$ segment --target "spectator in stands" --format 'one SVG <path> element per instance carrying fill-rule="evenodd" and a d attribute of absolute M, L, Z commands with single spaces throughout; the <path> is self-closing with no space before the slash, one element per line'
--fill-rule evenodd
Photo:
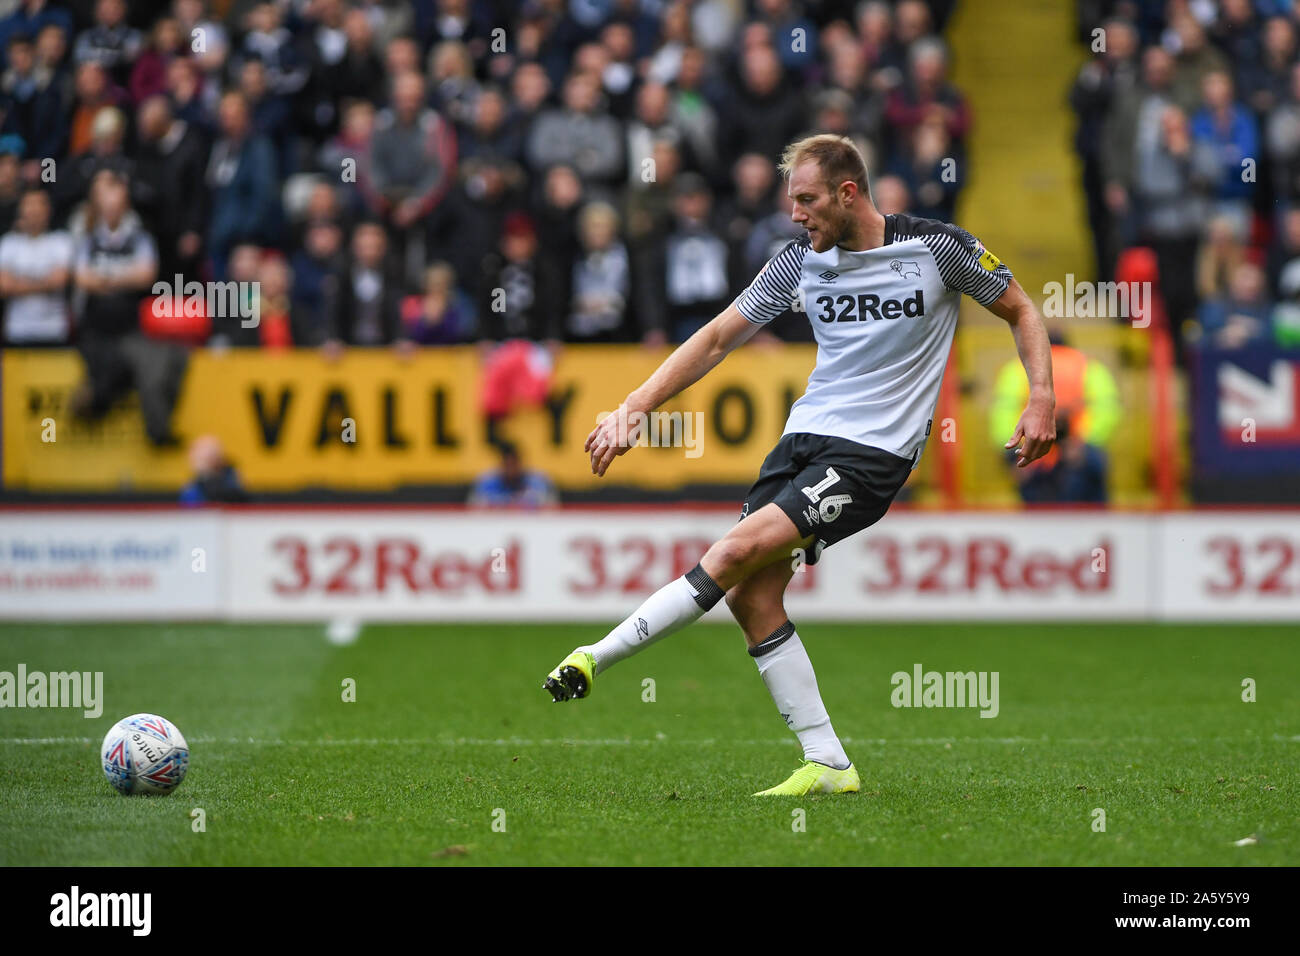
<path fill-rule="evenodd" d="M 231 249 L 239 242 L 275 243 L 279 237 L 282 215 L 280 205 L 276 158 L 271 143 L 253 132 L 248 104 L 240 93 L 231 91 L 221 98 L 219 119 L 221 135 L 212 149 L 205 179 L 212 195 L 212 208 L 208 233 L 208 248 L 212 259 L 213 271 L 218 281 L 224 280 L 227 260 Z"/>
<path fill-rule="evenodd" d="M 629 118 L 638 80 L 636 64 L 636 40 L 635 31 L 629 23 L 617 19 L 609 22 L 601 29 L 598 49 L 603 58 L 599 68 L 602 92 L 609 104 L 611 113 L 620 120 L 625 121 Z"/>
<path fill-rule="evenodd" d="M 233 283 L 237 298 L 234 308 L 227 307 L 211 318 L 211 330 L 208 345 L 215 348 L 238 347 L 255 347 L 261 343 L 258 326 L 246 324 L 246 316 L 251 313 L 257 301 L 257 292 L 264 250 L 252 242 L 239 242 L 230 251 L 225 279 L 227 283 Z"/>
<path fill-rule="evenodd" d="M 708 65 L 703 49 L 692 45 L 683 51 L 680 68 L 672 89 L 669 117 L 674 127 L 680 130 L 700 171 L 712 185 L 723 187 L 726 173 L 722 160 L 723 147 L 719 140 L 721 124 L 715 103 L 721 96 L 717 83 L 712 81 L 707 72 Z"/>
<path fill-rule="evenodd" d="M 580 212 L 586 200 L 582 183 L 571 166 L 554 166 L 546 172 L 541 198 L 530 206 L 539 241 L 539 267 L 552 284 L 548 292 L 554 309 L 566 317 L 570 308 L 574 264 L 581 254 L 579 231 Z"/>
<path fill-rule="evenodd" d="M 203 435 L 193 440 L 188 451 L 189 463 L 194 476 L 183 488 L 180 494 L 180 504 L 192 507 L 210 503 L 242 503 L 249 500 L 249 495 L 244 489 L 236 470 L 227 457 L 220 439 L 213 435 Z"/>
<path fill-rule="evenodd" d="M 627 326 L 629 301 L 631 294 L 631 268 L 626 246 L 619 240 L 619 217 L 613 206 L 603 202 L 592 202 L 583 207 L 579 221 L 582 254 L 573 265 L 571 305 L 567 321 L 565 339 L 572 342 L 610 342 L 629 341 L 633 338 Z"/>
<path fill-rule="evenodd" d="M 670 120 L 671 95 L 667 86 L 651 82 L 641 84 L 636 97 L 635 116 L 627 126 L 626 151 L 628 164 L 627 183 L 632 190 L 647 188 L 656 176 L 653 160 L 654 143 L 663 140 L 673 141 L 686 168 L 697 168 L 687 137 Z"/>
<path fill-rule="evenodd" d="M 401 317 L 404 337 L 418 345 L 449 345 L 465 343 L 473 339 L 476 323 L 473 300 L 456 286 L 455 273 L 451 266 L 444 262 L 434 262 L 426 270 L 422 294 L 407 296 L 402 303 Z"/>
<path fill-rule="evenodd" d="M 161 200 L 156 184 L 137 175 L 136 162 L 126 155 L 123 147 L 127 132 L 127 121 L 122 111 L 114 107 L 104 107 L 95 117 L 90 130 L 91 139 L 90 148 L 84 153 L 68 161 L 56 181 L 54 198 L 61 214 L 65 214 L 86 197 L 91 181 L 98 172 L 105 169 L 115 171 L 128 183 L 132 204 L 141 214 L 150 215 Z"/>
<path fill-rule="evenodd" d="M 828 91 L 841 93 L 850 97 L 852 108 L 849 118 L 849 127 L 853 135 L 879 141 L 884 137 L 884 112 L 887 93 L 901 82 L 901 73 L 897 73 L 898 81 L 887 83 L 881 80 L 881 73 L 871 74 L 855 39 L 848 38 L 842 42 L 837 42 L 828 48 Z M 891 76 L 898 71 L 890 71 Z"/>
<path fill-rule="evenodd" d="M 387 94 L 392 95 L 392 80 L 407 73 L 421 73 L 420 46 L 414 39 L 404 36 L 398 36 L 390 40 L 384 47 L 384 71 L 388 79 Z"/>
<path fill-rule="evenodd" d="M 140 104 L 150 97 L 162 94 L 166 89 L 167 69 L 170 63 L 182 50 L 182 37 L 177 20 L 171 17 L 164 17 L 155 22 L 148 43 L 135 62 L 130 72 L 129 89 L 133 103 Z"/>
<path fill-rule="evenodd" d="M 338 134 L 323 146 L 319 155 L 320 167 L 326 174 L 340 182 L 342 211 L 350 219 L 361 218 L 367 210 L 366 191 L 363 184 L 368 182 L 375 113 L 374 104 L 362 99 L 344 101 L 342 109 L 342 124 Z"/>
<path fill-rule="evenodd" d="M 1120 423 L 1123 411 L 1117 383 L 1106 365 L 1069 345 L 1061 328 L 1049 329 L 1056 400 L 1057 444 L 1047 456 L 1024 468 L 1016 467 L 1014 454 L 1003 452 L 1024 503 L 1106 503 L 1108 461 L 1105 450 Z M 1013 361 L 1003 365 L 996 378 L 990 412 L 990 438 L 1000 444 L 1013 432 L 1028 392 L 1028 382 L 1020 363 Z"/>
<path fill-rule="evenodd" d="M 96 0 L 94 8 L 94 26 L 78 35 L 73 52 L 73 59 L 77 64 L 96 63 L 109 74 L 116 85 L 125 86 L 129 79 L 132 65 L 143 45 L 141 33 L 126 22 L 126 0 Z"/>
<path fill-rule="evenodd" d="M 1214 151 L 1218 162 L 1218 175 L 1213 185 L 1214 215 L 1232 217 L 1245 232 L 1251 216 L 1255 177 L 1252 173 L 1260 158 L 1258 135 L 1254 117 L 1242 106 L 1235 101 L 1231 75 L 1225 70 L 1214 70 L 1205 74 L 1202 85 L 1204 106 L 1192 117 L 1191 132 L 1197 145 Z"/>
<path fill-rule="evenodd" d="M 1211 73 L 1228 71 L 1229 66 L 1222 52 L 1208 42 L 1204 26 L 1189 12 L 1176 10 L 1171 14 L 1170 27 L 1166 36 L 1166 47 L 1175 51 L 1175 64 L 1172 85 L 1176 101 L 1182 103 L 1194 103 L 1203 92 L 1205 80 Z"/>
<path fill-rule="evenodd" d="M 471 122 L 480 88 L 474 74 L 474 64 L 466 46 L 458 41 L 443 41 L 430 52 L 428 70 L 431 100 L 438 113 L 457 127 L 464 127 Z"/>
<path fill-rule="evenodd" d="M 778 55 L 769 45 L 750 47 L 742 53 L 742 80 L 740 88 L 726 108 L 722 133 L 724 160 L 730 164 L 743 152 L 756 152 L 774 158 L 806 126 L 808 105 L 796 84 L 787 81 Z"/>
<path fill-rule="evenodd" d="M 1265 130 L 1268 158 L 1272 171 L 1272 182 L 1275 198 L 1282 202 L 1294 204 L 1300 201 L 1300 62 L 1292 67 L 1290 73 L 1291 83 L 1287 94 L 1268 115 Z"/>
<path fill-rule="evenodd" d="M 282 255 L 273 254 L 263 256 L 258 268 L 256 290 L 258 323 L 256 327 L 258 343 L 263 347 L 279 349 L 288 347 L 294 344 L 293 330 L 301 325 L 301 318 L 295 314 L 294 305 L 291 293 L 293 277 L 290 267 Z"/>
<path fill-rule="evenodd" d="M 855 44 L 860 62 L 872 88 L 886 93 L 903 82 L 906 64 L 903 46 L 895 39 L 892 9 L 884 0 L 868 0 L 857 7 Z M 923 19 L 921 30 L 929 33 L 928 9 L 921 9 L 920 14 Z M 904 16 L 909 15 L 911 8 L 904 7 Z"/>
<path fill-rule="evenodd" d="M 383 63 L 370 18 L 358 7 L 345 8 L 341 0 L 329 0 L 314 7 L 318 15 L 309 31 L 310 81 L 304 93 L 308 112 L 304 123 L 315 142 L 320 143 L 339 125 L 338 106 L 345 100 L 380 101 L 386 93 L 386 80 Z"/>
<path fill-rule="evenodd" d="M 505 217 L 497 253 L 486 258 L 478 308 L 481 337 L 497 342 L 514 339 L 559 341 L 563 316 L 551 307 L 558 278 L 542 261 L 539 254 L 535 224 L 526 213 L 515 211 Z"/>
<path fill-rule="evenodd" d="M 1172 328 L 1176 329 L 1195 309 L 1194 274 L 1195 255 L 1208 208 L 1208 193 L 1220 174 L 1218 158 L 1213 149 L 1192 139 L 1185 114 L 1176 106 L 1168 106 L 1160 113 L 1160 125 L 1155 140 L 1138 142 L 1134 181 L 1134 197 L 1139 233 L 1156 252 L 1162 295 Z"/>
<path fill-rule="evenodd" d="M 372 213 L 383 220 L 389 228 L 395 255 L 408 282 L 417 281 L 424 264 L 424 218 L 430 214 L 449 191 L 456 175 L 456 142 L 454 130 L 438 112 L 424 106 L 425 88 L 423 79 L 416 73 L 405 73 L 394 79 L 392 107 L 378 115 L 372 140 L 369 165 L 368 198 Z"/>
<path fill-rule="evenodd" d="M 142 102 L 137 117 L 139 152 L 136 170 L 140 179 L 154 185 L 160 199 L 150 223 L 158 241 L 161 274 L 169 278 L 178 273 L 197 277 L 202 252 L 203 234 L 208 215 L 208 195 L 204 182 L 208 154 L 206 141 L 200 132 L 174 115 L 166 96 L 153 96 Z"/>
<path fill-rule="evenodd" d="M 1255 87 L 1255 77 L 1263 56 L 1263 50 L 1260 23 L 1256 16 L 1252 0 L 1222 0 L 1219 19 L 1210 25 L 1210 40 L 1228 56 L 1233 73 L 1234 84 L 1239 95 L 1248 100 Z"/>
<path fill-rule="evenodd" d="M 651 55 L 643 77 L 653 82 L 668 84 L 674 83 L 679 72 L 685 49 L 691 45 L 691 13 L 688 3 L 678 1 L 667 5 L 663 11 L 659 26 L 658 45 Z"/>
<path fill-rule="evenodd" d="M 748 153 L 741 156 L 733 166 L 734 195 L 719 202 L 717 220 L 729 248 L 728 258 L 731 266 L 730 283 L 733 288 L 743 288 L 753 277 L 753 273 L 747 273 L 745 248 L 757 222 L 773 212 L 772 193 L 777 187 L 777 171 L 771 159 L 756 153 Z"/>
<path fill-rule="evenodd" d="M 1198 253 L 1196 268 L 1196 294 L 1202 300 L 1221 297 L 1227 294 L 1231 278 L 1238 265 L 1246 261 L 1245 234 L 1243 223 L 1234 216 L 1216 216 L 1210 220 L 1205 232 L 1205 238 Z"/>
<path fill-rule="evenodd" d="M 329 219 L 310 220 L 303 231 L 303 247 L 294 252 L 290 264 L 293 277 L 292 294 L 292 313 L 297 320 L 293 330 L 294 345 L 304 347 L 319 347 L 331 338 L 337 325 L 336 311 L 339 307 L 346 266 L 343 250 L 342 230 L 337 222 Z"/>
<path fill-rule="evenodd" d="M 769 27 L 784 68 L 796 75 L 811 76 L 816 63 L 816 54 L 819 46 L 817 26 L 806 17 L 792 0 L 756 0 L 757 22 L 764 23 Z"/>
<path fill-rule="evenodd" d="M 956 198 L 961 186 L 960 170 L 965 166 L 959 149 L 949 139 L 946 123 L 939 116 L 932 116 L 914 130 L 910 141 L 903 146 L 901 154 L 892 165 L 891 171 L 906 184 L 917 216 L 948 222 L 953 220 Z"/>
<path fill-rule="evenodd" d="M 260 61 L 265 69 L 267 87 L 271 95 L 282 97 L 295 97 L 306 85 L 309 74 L 309 65 L 290 31 L 284 26 L 281 4 L 267 1 L 255 4 L 248 13 L 247 22 L 248 27 L 236 58 L 240 66 L 250 60 Z"/>
<path fill-rule="evenodd" d="M 498 249 L 506 216 L 523 202 L 522 190 L 526 181 L 522 169 L 516 165 L 493 159 L 476 159 L 467 164 L 462 177 L 447 201 L 439 205 L 430 220 L 428 241 L 431 257 L 451 263 L 467 289 L 480 304 L 486 295 L 490 259 Z"/>
<path fill-rule="evenodd" d="M 290 101 L 287 97 L 275 95 L 269 90 L 267 71 L 262 60 L 251 58 L 243 61 L 239 68 L 237 88 L 247 106 L 253 135 L 265 139 L 272 147 L 275 158 L 275 177 L 281 181 L 291 175 L 295 167 L 294 148 L 294 131 Z"/>
<path fill-rule="evenodd" d="M 897 176 L 886 175 L 878 178 L 872 185 L 872 196 L 878 211 L 883 215 L 906 213 L 911 211 L 911 199 L 906 182 Z"/>
<path fill-rule="evenodd" d="M 909 68 L 906 82 L 892 91 L 887 100 L 884 117 L 891 126 L 894 151 L 901 150 L 913 139 L 916 130 L 926 121 L 934 118 L 941 122 L 950 141 L 959 148 L 962 144 L 970 125 L 970 113 L 964 97 L 946 78 L 947 56 L 942 43 L 936 39 L 921 39 L 914 43 L 909 52 Z"/>
<path fill-rule="evenodd" d="M 917 42 L 932 34 L 934 26 L 929 3 L 924 0 L 898 0 L 895 11 L 895 32 L 896 42 L 904 61 Z"/>
<path fill-rule="evenodd" d="M 526 158 L 535 174 L 554 164 L 572 165 L 586 185 L 608 187 L 623 173 L 623 141 L 621 125 L 615 118 L 600 112 L 598 78 L 575 72 L 564 83 L 564 108 L 544 110 L 532 126 L 526 146 Z"/>
<path fill-rule="evenodd" d="M 4 301 L 4 344 L 18 346 L 67 344 L 71 335 L 71 329 L 67 295 L 73 261 L 74 249 L 72 237 L 64 230 L 51 230 L 51 203 L 47 193 L 37 188 L 29 188 L 23 193 L 14 230 L 0 237 L 0 300 Z"/>
<path fill-rule="evenodd" d="M 337 345 L 370 346 L 392 344 L 400 337 L 400 305 L 404 294 L 400 280 L 391 264 L 385 230 L 379 222 L 369 221 L 358 224 L 352 235 L 350 260 L 343 278 L 333 332 L 331 351 L 337 350 Z"/>
<path fill-rule="evenodd" d="M 1272 336 L 1270 321 L 1272 311 L 1263 270 L 1253 263 L 1246 261 L 1237 265 L 1232 274 L 1228 290 L 1225 296 L 1202 303 L 1198 315 L 1202 335 L 1208 343 L 1221 348 L 1237 348 L 1270 340 Z"/>
<path fill-rule="evenodd" d="M 854 135 L 853 120 L 854 105 L 852 96 L 844 91 L 836 89 L 822 91 L 814 97 L 812 130 L 850 137 Z"/>
<path fill-rule="evenodd" d="M 11 36 L 18 34 L 34 38 L 48 26 L 57 26 L 66 38 L 72 35 L 74 28 L 73 16 L 68 10 L 47 0 L 20 0 L 13 12 L 0 21 L 0 68 L 5 67 L 4 56 Z"/>
<path fill-rule="evenodd" d="M 173 0 L 172 12 L 178 23 L 179 32 L 188 48 L 189 58 L 195 61 L 200 73 L 213 75 L 224 66 L 229 50 L 230 41 L 225 27 L 219 22 L 210 18 L 206 0 Z"/>
<path fill-rule="evenodd" d="M 185 353 L 176 346 L 147 339 L 139 330 L 140 302 L 157 277 L 158 262 L 156 245 L 129 204 L 126 180 L 110 169 L 98 172 L 91 186 L 85 229 L 75 255 L 74 281 L 80 303 L 77 345 L 85 364 L 86 378 L 74 393 L 70 406 L 76 415 L 93 419 L 103 416 L 133 385 L 138 392 L 146 433 L 155 445 L 175 444 L 169 422 L 185 368 Z"/>
<path fill-rule="evenodd" d="M 127 97 L 120 88 L 112 84 L 103 68 L 96 62 L 78 64 L 75 79 L 76 104 L 70 122 L 67 148 L 70 156 L 75 157 L 89 150 L 92 144 L 91 129 L 95 119 L 104 107 L 126 107 Z"/>
<path fill-rule="evenodd" d="M 757 274 L 771 257 L 775 255 L 791 240 L 803 235 L 805 230 L 791 220 L 792 204 L 786 190 L 786 183 L 779 179 L 772 195 L 772 212 L 757 222 L 745 246 L 746 267 L 742 272 L 752 277 Z"/>
<path fill-rule="evenodd" d="M 25 148 L 21 137 L 11 134 L 0 136 L 0 235 L 9 232 L 17 218 L 19 202 L 23 187 L 22 183 L 20 159 Z"/>
<path fill-rule="evenodd" d="M 1249 72 L 1253 80 L 1249 90 L 1249 100 L 1256 113 L 1265 113 L 1273 109 L 1286 98 L 1291 86 L 1291 76 L 1297 49 L 1295 27 L 1286 16 L 1272 16 L 1265 22 L 1263 34 L 1263 57 Z"/>
<path fill-rule="evenodd" d="M 558 502 L 558 496 L 552 482 L 544 473 L 525 469 L 516 446 L 507 442 L 499 442 L 500 467 L 481 476 L 475 483 L 469 495 L 468 504 L 473 507 L 488 508 L 512 508 L 533 509 L 554 507 Z"/>
<path fill-rule="evenodd" d="M 1178 103 L 1172 90 L 1173 60 L 1169 53 L 1160 47 L 1151 47 L 1142 53 L 1142 82 L 1136 86 L 1118 90 L 1103 127 L 1103 144 L 1100 154 L 1106 206 L 1119 225 L 1124 244 L 1133 242 L 1135 228 L 1132 205 L 1138 150 L 1144 143 L 1149 150 L 1159 138 L 1163 114 L 1169 106 L 1178 105 L 1185 109 L 1196 108 L 1196 102 Z"/>
<path fill-rule="evenodd" d="M 68 60 L 68 33 L 57 23 L 46 24 L 36 35 L 35 52 L 38 69 L 48 71 L 50 76 L 49 84 L 55 91 L 56 115 L 50 122 L 59 132 L 59 137 L 44 155 L 53 156 L 62 155 L 66 145 L 65 139 L 68 133 L 67 115 L 73 100 L 73 75 Z"/>
<path fill-rule="evenodd" d="M 510 77 L 512 126 L 519 128 L 525 139 L 526 143 L 538 118 L 550 104 L 552 88 L 550 79 L 540 65 L 534 62 L 522 62 Z"/>
<path fill-rule="evenodd" d="M 679 150 L 672 139 L 655 140 L 652 153 L 655 176 L 646 189 L 628 189 L 624 191 L 624 200 L 626 231 L 630 249 L 635 259 L 672 226 L 672 188 L 682 168 Z"/>
<path fill-rule="evenodd" d="M 1074 144 L 1082 162 L 1082 184 L 1086 198 L 1098 272 L 1104 282 L 1113 276 L 1118 252 L 1116 230 L 1106 199 L 1103 156 L 1107 118 L 1119 100 L 1131 100 L 1139 84 L 1138 37 L 1133 25 L 1115 17 L 1104 24 L 1104 50 L 1081 67 L 1070 94 L 1070 103 L 1078 117 Z"/>
<path fill-rule="evenodd" d="M 190 127 L 208 134 L 213 130 L 202 95 L 201 85 L 202 79 L 196 62 L 197 58 L 176 58 L 168 64 L 166 75 L 166 94 L 178 119 L 187 123 Z"/>
<path fill-rule="evenodd" d="M 489 159 L 518 165 L 523 162 L 523 135 L 515 123 L 510 122 L 509 105 L 500 88 L 489 86 L 483 88 L 475 100 L 469 125 L 459 139 L 459 158 L 462 170 L 472 168 L 475 162 Z"/>
<path fill-rule="evenodd" d="M 338 123 L 337 108 L 347 76 L 347 65 L 356 67 L 358 81 L 364 84 L 368 76 L 376 83 L 373 93 L 374 99 L 382 94 L 382 64 L 373 48 L 368 51 L 373 57 L 373 64 L 363 56 L 357 63 L 345 65 L 351 43 L 344 29 L 345 15 L 349 10 L 342 0 L 315 0 L 307 9 L 307 15 L 300 36 L 303 54 L 307 62 L 308 76 L 301 98 L 302 109 L 301 124 L 304 131 L 309 129 L 315 142 L 322 140 Z M 367 47 L 371 39 L 369 23 L 361 13 Z"/>
<path fill-rule="evenodd" d="M 638 279 L 639 297 L 644 306 L 643 328 L 647 331 L 662 329 L 675 343 L 683 342 L 724 308 L 731 298 L 729 280 L 728 245 L 712 225 L 712 192 L 700 174 L 688 172 L 680 175 L 674 184 L 673 199 L 674 224 L 644 263 L 650 271 Z"/>
<path fill-rule="evenodd" d="M 414 34 L 415 17 L 411 7 L 419 5 L 406 3 L 399 0 L 356 0 L 354 9 L 364 16 L 375 38 L 377 45 L 381 48 L 395 37 Z M 474 41 L 475 56 L 482 58 L 488 51 L 488 47 L 477 37 Z"/>
<path fill-rule="evenodd" d="M 62 92 L 57 84 L 54 71 L 37 60 L 32 41 L 27 35 L 15 32 L 10 35 L 8 43 L 8 67 L 0 77 L 0 92 L 8 101 L 8 117 L 5 126 L 24 139 L 27 152 L 26 158 L 39 160 L 48 157 L 57 157 L 61 152 L 66 131 L 64 124 Z"/>

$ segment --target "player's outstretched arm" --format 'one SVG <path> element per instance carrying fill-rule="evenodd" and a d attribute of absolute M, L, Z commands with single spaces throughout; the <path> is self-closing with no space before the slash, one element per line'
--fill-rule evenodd
<path fill-rule="evenodd" d="M 761 327 L 745 319 L 733 303 L 678 347 L 642 385 L 629 394 L 618 410 L 606 417 L 588 436 L 584 448 L 590 455 L 592 472 L 598 476 L 603 476 L 614 458 L 625 453 L 636 443 L 639 429 L 628 426 L 633 415 L 648 413 L 700 379 L 723 360 L 728 353 L 749 339 Z"/>
<path fill-rule="evenodd" d="M 1032 302 L 1016 280 L 1012 279 L 1003 294 L 986 307 L 1010 325 L 1021 361 L 1027 373 L 1030 389 L 1028 403 L 1016 426 L 1015 432 L 1003 447 L 1017 450 L 1019 468 L 1047 454 L 1055 440 L 1055 401 L 1050 343 L 1042 320 Z"/>

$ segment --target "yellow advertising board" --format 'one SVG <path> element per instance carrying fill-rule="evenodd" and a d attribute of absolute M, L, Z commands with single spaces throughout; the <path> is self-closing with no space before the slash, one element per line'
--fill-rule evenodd
<path fill-rule="evenodd" d="M 221 438 L 247 489 L 257 494 L 317 488 L 377 494 L 405 486 L 469 483 L 498 464 L 482 410 L 482 362 L 476 347 L 426 349 L 404 358 L 387 349 L 352 349 L 335 362 L 314 351 L 194 351 L 173 422 L 183 441 L 211 433 Z M 748 485 L 781 433 L 789 406 L 803 391 L 816 354 L 813 345 L 752 345 L 735 352 L 703 380 L 661 409 L 680 414 L 680 433 L 615 461 L 605 480 L 592 477 L 582 443 L 598 420 L 655 370 L 669 351 L 631 346 L 567 347 L 558 356 L 546 405 L 513 412 L 498 432 L 519 446 L 526 466 L 546 472 L 562 490 L 588 491 L 610 483 L 664 491 L 699 484 Z M 69 396 L 83 372 L 75 351 L 7 350 L 3 357 L 3 481 L 6 488 L 37 492 L 176 492 L 190 477 L 184 446 L 157 450 L 147 442 L 134 395 L 99 423 L 79 422 L 68 411 Z M 1014 505 L 1018 499 L 1000 447 L 1006 436 L 990 434 L 988 410 L 996 371 L 1015 358 L 1014 344 L 1004 324 L 964 323 L 956 343 L 955 409 L 940 407 L 940 424 L 909 486 L 910 499 L 919 504 L 942 504 L 939 441 L 956 442 L 957 491 L 966 505 Z M 1072 330 L 1072 341 L 1116 376 L 1124 408 L 1123 420 L 1108 448 L 1112 501 L 1134 505 L 1152 504 L 1149 343 L 1143 330 L 1107 325 Z"/>
<path fill-rule="evenodd" d="M 194 351 L 174 417 L 174 429 L 184 440 L 211 433 L 221 438 L 245 485 L 255 491 L 291 491 L 303 488 L 380 491 L 408 485 L 469 482 L 498 463 L 481 408 L 481 361 L 476 347 L 424 350 L 405 358 L 387 350 L 353 349 L 334 362 L 313 351 Z M 83 371 L 74 351 L 9 350 L 3 360 L 4 486 L 39 491 L 175 491 L 190 478 L 184 448 L 155 449 L 146 441 L 134 396 L 99 423 L 78 422 L 68 410 L 69 397 Z M 606 480 L 658 490 L 696 483 L 748 484 L 782 430 L 788 407 L 803 391 L 816 354 L 813 346 L 752 347 L 736 352 L 706 378 L 661 409 L 682 414 L 683 424 L 673 445 L 647 447 L 615 463 Z M 602 413 L 611 411 L 664 360 L 668 350 L 615 345 L 563 349 L 556 361 L 550 395 L 544 407 L 514 411 L 497 432 L 520 447 L 525 465 L 547 472 L 561 488 L 596 488 L 582 444 Z"/>

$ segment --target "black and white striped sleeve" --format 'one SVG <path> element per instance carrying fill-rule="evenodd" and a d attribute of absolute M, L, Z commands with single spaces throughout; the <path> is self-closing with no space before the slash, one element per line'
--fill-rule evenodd
<path fill-rule="evenodd" d="M 750 322 L 756 324 L 766 324 L 793 307 L 797 300 L 803 261 L 809 248 L 806 240 L 801 237 L 788 243 L 766 263 L 750 284 L 733 302 L 740 313 Z"/>
<path fill-rule="evenodd" d="M 1010 270 L 977 239 L 960 227 L 945 224 L 944 229 L 921 236 L 935 257 L 941 277 L 947 287 L 970 296 L 983 305 L 989 305 L 1000 297 L 1008 286 L 1013 276 Z"/>

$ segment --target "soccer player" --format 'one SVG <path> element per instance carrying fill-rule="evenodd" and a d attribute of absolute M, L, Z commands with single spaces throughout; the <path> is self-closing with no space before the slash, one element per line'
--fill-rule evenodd
<path fill-rule="evenodd" d="M 780 165 L 792 203 L 792 219 L 808 232 L 785 245 L 730 305 L 673 352 L 655 372 L 590 433 L 585 445 L 594 474 L 603 476 L 613 461 L 636 443 L 638 434 L 627 426 L 703 377 L 766 323 L 792 307 L 805 310 L 818 342 L 817 360 L 805 393 L 792 407 L 782 437 L 763 463 L 741 509 L 741 519 L 689 572 L 657 591 L 601 641 L 575 649 L 543 683 L 555 701 L 586 697 L 599 673 L 696 620 L 725 596 L 778 711 L 803 745 L 804 762 L 786 781 L 755 796 L 859 791 L 860 779 L 832 727 L 807 653 L 782 603 L 800 554 L 813 565 L 824 548 L 867 528 L 882 517 L 919 458 L 930 429 L 963 292 L 1009 323 L 1030 387 L 1027 404 L 1009 441 L 1022 467 L 1046 454 L 1056 435 L 1049 337 L 1035 308 L 1006 266 L 969 233 L 948 223 L 878 212 L 870 196 L 866 163 L 851 139 L 820 133 L 787 146 Z"/>

